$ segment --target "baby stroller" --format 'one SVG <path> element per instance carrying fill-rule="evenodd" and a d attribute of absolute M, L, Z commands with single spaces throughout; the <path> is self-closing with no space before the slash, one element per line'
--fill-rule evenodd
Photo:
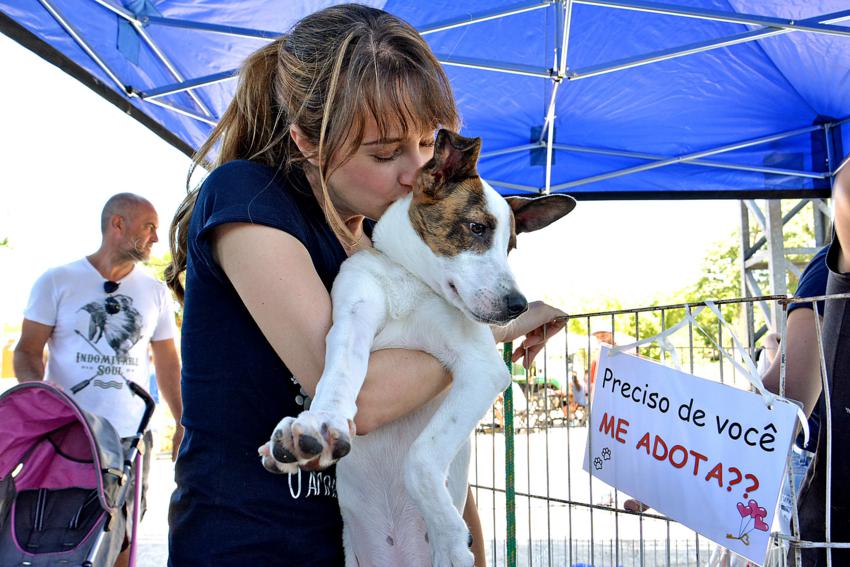
<path fill-rule="evenodd" d="M 134 564 L 141 482 L 131 482 L 141 471 L 138 446 L 156 405 L 149 395 L 137 384 L 127 381 L 132 391 L 144 401 L 145 410 L 136 435 L 123 441 L 108 421 L 83 410 L 64 392 L 44 382 L 31 382 L 18 385 L 0 395 L 0 566 L 16 566 L 111 567 L 120 553 L 129 520 L 132 531 L 130 565 Z M 129 488 L 136 485 L 132 519 L 125 518 L 124 506 Z"/>

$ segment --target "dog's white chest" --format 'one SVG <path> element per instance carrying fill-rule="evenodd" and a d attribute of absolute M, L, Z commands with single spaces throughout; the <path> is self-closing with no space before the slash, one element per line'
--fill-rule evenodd
<path fill-rule="evenodd" d="M 370 276 L 357 278 L 357 284 L 368 288 L 356 290 L 334 289 L 334 303 L 341 302 L 346 294 L 359 295 L 363 293 L 384 297 L 388 316 L 383 327 L 378 330 L 371 347 L 372 351 L 387 348 L 411 348 L 428 352 L 444 362 L 447 355 L 446 346 L 451 343 L 446 337 L 456 337 L 468 327 L 478 325 L 470 321 L 418 278 L 379 252 L 371 250 L 356 254 L 343 264 L 342 270 L 366 272 Z"/>

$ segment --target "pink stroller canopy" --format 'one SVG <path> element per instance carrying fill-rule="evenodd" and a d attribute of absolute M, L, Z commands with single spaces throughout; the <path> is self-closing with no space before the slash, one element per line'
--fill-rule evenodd
<path fill-rule="evenodd" d="M 124 459 L 121 441 L 117 433 L 107 421 L 82 410 L 64 393 L 48 384 L 39 382 L 21 384 L 0 395 L 0 479 L 7 478 L 23 461 L 23 467 L 16 474 L 15 484 L 19 491 L 39 488 L 58 489 L 74 487 L 99 489 L 101 502 L 105 509 L 116 507 L 119 477 L 111 473 L 121 471 Z"/>

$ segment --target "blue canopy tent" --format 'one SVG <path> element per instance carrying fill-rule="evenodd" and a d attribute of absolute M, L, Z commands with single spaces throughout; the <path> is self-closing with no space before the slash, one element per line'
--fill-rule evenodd
<path fill-rule="evenodd" d="M 825 197 L 830 193 L 830 178 L 850 145 L 850 11 L 846 0 L 775 1 L 749 0 L 678 0 L 678 5 L 635 0 L 439 0 L 417 1 L 389 0 L 368 2 L 405 18 L 424 35 L 448 71 L 463 117 L 465 134 L 484 138 L 480 173 L 506 195 L 562 190 L 582 199 L 734 198 Z M 0 0 L 0 30 L 89 86 L 188 155 L 201 144 L 232 97 L 240 61 L 269 39 L 285 31 L 300 17 L 333 2 L 321 1 L 278 2 L 251 0 Z"/>

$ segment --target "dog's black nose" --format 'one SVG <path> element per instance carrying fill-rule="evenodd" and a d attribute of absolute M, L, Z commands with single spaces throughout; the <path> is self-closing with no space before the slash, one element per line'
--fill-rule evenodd
<path fill-rule="evenodd" d="M 513 316 L 516 316 L 522 313 L 527 309 L 528 305 L 526 298 L 520 293 L 516 291 L 513 291 L 505 297 L 506 304 L 508 312 Z"/>

